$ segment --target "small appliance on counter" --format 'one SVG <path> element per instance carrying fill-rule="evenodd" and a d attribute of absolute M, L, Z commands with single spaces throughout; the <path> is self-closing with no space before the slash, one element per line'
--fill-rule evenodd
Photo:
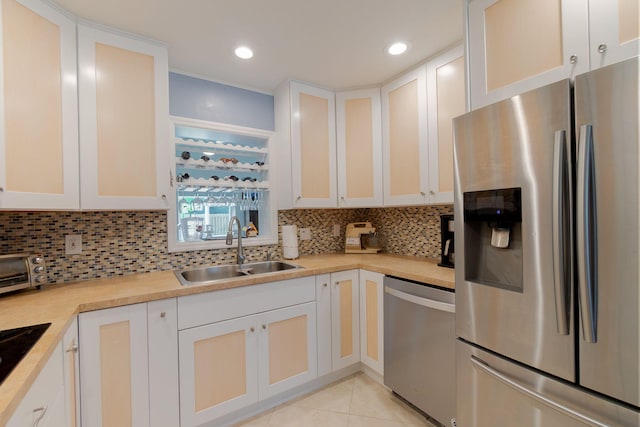
<path fill-rule="evenodd" d="M 437 265 L 445 267 L 454 268 L 455 264 L 454 235 L 454 215 L 440 215 L 441 229 L 441 262 Z"/>
<path fill-rule="evenodd" d="M 41 288 L 47 281 L 47 269 L 43 256 L 38 254 L 11 254 L 0 256 L 0 294 L 26 288 L 35 287 Z"/>
<path fill-rule="evenodd" d="M 355 223 L 349 223 L 346 228 L 345 253 L 378 253 L 382 248 L 379 237 L 375 229 L 370 222 L 359 222 Z"/>

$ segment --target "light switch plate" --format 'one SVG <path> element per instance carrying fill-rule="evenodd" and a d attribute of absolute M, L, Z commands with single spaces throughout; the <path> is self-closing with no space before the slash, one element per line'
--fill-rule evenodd
<path fill-rule="evenodd" d="M 82 235 L 78 234 L 79 235 L 65 235 L 65 254 L 69 255 L 82 253 Z"/>
<path fill-rule="evenodd" d="M 300 231 L 300 240 L 311 240 L 311 229 L 309 228 L 302 228 L 298 231 Z"/>
<path fill-rule="evenodd" d="M 341 229 L 340 224 L 334 224 L 333 227 L 333 236 L 335 237 L 339 237 L 340 235 Z"/>

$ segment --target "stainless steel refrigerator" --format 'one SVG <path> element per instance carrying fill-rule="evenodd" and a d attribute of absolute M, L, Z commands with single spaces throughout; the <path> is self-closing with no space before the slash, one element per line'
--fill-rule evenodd
<path fill-rule="evenodd" d="M 567 79 L 471 112 L 454 120 L 456 287 L 457 419 L 458 427 L 533 426 L 640 426 L 640 239 L 639 60 L 635 58 L 576 77 L 574 84 Z"/>

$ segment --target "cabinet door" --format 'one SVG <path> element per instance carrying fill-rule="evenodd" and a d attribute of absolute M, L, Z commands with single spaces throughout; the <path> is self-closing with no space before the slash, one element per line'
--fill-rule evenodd
<path fill-rule="evenodd" d="M 384 205 L 408 205 L 423 204 L 427 201 L 428 181 L 427 112 L 426 67 L 422 66 L 408 73 L 396 80 L 382 87 L 383 138 L 384 200 Z"/>
<path fill-rule="evenodd" d="M 64 381 L 64 398 L 66 418 L 66 427 L 76 427 L 80 425 L 79 384 L 80 375 L 79 370 L 78 337 L 78 322 L 76 317 L 74 319 L 63 337 L 62 341 Z"/>
<path fill-rule="evenodd" d="M 460 46 L 432 60 L 427 63 L 428 114 L 429 136 L 429 203 L 453 203 L 453 134 L 452 119 L 466 112 L 465 76 L 463 47 Z"/>
<path fill-rule="evenodd" d="M 62 352 L 62 345 L 58 344 L 42 370 L 6 425 L 6 427 L 55 427 L 65 425 L 65 415 Z"/>
<path fill-rule="evenodd" d="M 471 95 L 471 109 L 475 109 L 538 87 L 589 71 L 588 24 L 587 0 L 471 0 L 468 5 L 468 32 L 469 72 Z"/>
<path fill-rule="evenodd" d="M 2 0 L 0 11 L 0 209 L 50 210 L 63 209 L 79 209 L 78 155 L 78 121 L 76 73 L 76 36 L 74 20 L 40 0 Z"/>
<path fill-rule="evenodd" d="M 332 324 L 331 303 L 331 279 L 330 274 L 316 275 L 316 310 L 318 361 L 318 377 L 330 373 L 332 369 L 332 337 L 331 328 Z"/>
<path fill-rule="evenodd" d="M 149 426 L 149 393 L 147 339 L 147 315 L 146 304 L 137 304 L 79 314 L 81 395 L 81 421 L 83 427 L 100 426 L 139 427 Z"/>
<path fill-rule="evenodd" d="M 359 207 L 382 206 L 382 145 L 380 89 L 368 89 L 364 90 L 336 93 L 337 127 L 338 202 L 338 207 Z"/>
<path fill-rule="evenodd" d="M 267 312 L 257 316 L 257 320 L 259 331 L 258 369 L 259 379 L 259 396 L 261 400 L 290 389 L 316 378 L 317 374 L 316 329 L 316 302 L 303 304 Z"/>
<path fill-rule="evenodd" d="M 331 306 L 332 316 L 332 367 L 334 371 L 351 365 L 360 361 L 359 314 L 359 291 L 358 270 L 351 270 L 331 274 L 331 286 L 332 302 Z"/>
<path fill-rule="evenodd" d="M 640 2 L 636 0 L 589 0 L 590 40 L 591 65 L 592 69 L 612 64 L 636 56 L 640 53 Z"/>
<path fill-rule="evenodd" d="M 179 425 L 179 392 L 178 369 L 178 335 L 177 326 L 178 322 L 177 309 L 177 303 L 176 298 L 147 302 L 148 344 L 149 360 L 149 389 L 150 411 L 150 425 L 154 427 L 171 427 Z"/>
<path fill-rule="evenodd" d="M 79 86 L 81 162 L 81 209 L 167 209 L 170 181 L 168 119 L 168 64 L 166 48 L 152 43 L 133 39 L 95 28 L 78 25 L 78 38 Z"/>
<path fill-rule="evenodd" d="M 292 185 L 293 207 L 297 208 L 314 207 L 337 207 L 335 112 L 335 100 L 333 92 L 297 83 L 292 81 L 290 94 L 291 98 L 291 129 Z"/>
<path fill-rule="evenodd" d="M 180 397 L 180 408 L 181 426 L 185 427 L 201 425 L 228 413 L 258 401 L 258 344 L 255 315 L 234 319 L 179 331 Z"/>
<path fill-rule="evenodd" d="M 360 290 L 360 325 L 361 361 L 370 368 L 379 374 L 383 376 L 383 332 L 384 328 L 383 317 L 383 281 L 384 275 L 379 273 L 364 270 L 360 270 L 359 274 Z"/>

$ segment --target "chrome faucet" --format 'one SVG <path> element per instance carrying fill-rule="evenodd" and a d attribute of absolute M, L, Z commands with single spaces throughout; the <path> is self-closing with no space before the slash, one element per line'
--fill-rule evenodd
<path fill-rule="evenodd" d="M 242 265 L 246 258 L 244 254 L 241 240 L 242 230 L 241 224 L 239 220 L 235 215 L 230 220 L 228 227 L 228 231 L 226 237 L 226 245 L 233 245 L 233 235 L 232 231 L 234 220 L 237 224 L 238 234 L 237 241 L 238 239 L 237 254 L 236 261 L 238 265 Z"/>

